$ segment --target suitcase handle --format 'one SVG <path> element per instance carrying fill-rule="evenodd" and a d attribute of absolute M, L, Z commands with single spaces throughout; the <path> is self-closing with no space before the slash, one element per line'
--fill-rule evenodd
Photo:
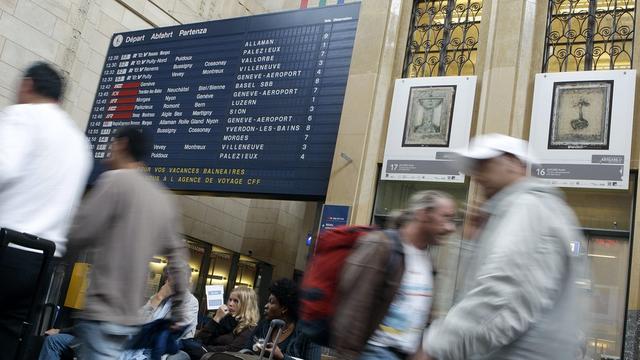
<path fill-rule="evenodd" d="M 10 243 L 42 251 L 45 258 L 49 258 L 55 255 L 55 243 L 42 239 L 30 234 L 19 232 L 5 228 L 0 228 L 0 247 L 4 248 Z"/>
<path fill-rule="evenodd" d="M 275 337 L 273 341 L 273 346 L 274 350 L 277 344 L 283 328 L 286 324 L 284 320 L 279 319 L 275 319 L 271 321 L 267 334 L 265 338 L 265 342 L 262 347 L 258 360 L 262 360 L 263 358 L 267 343 L 268 343 L 274 328 L 277 328 L 278 330 Z M 268 359 L 272 360 L 274 355 L 274 351 L 270 351 L 270 355 Z"/>

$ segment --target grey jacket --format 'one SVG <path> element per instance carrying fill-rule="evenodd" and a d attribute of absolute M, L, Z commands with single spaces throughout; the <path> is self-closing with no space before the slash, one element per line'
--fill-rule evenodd
<path fill-rule="evenodd" d="M 150 178 L 141 170 L 125 169 L 105 172 L 99 177 L 95 186 L 82 202 L 69 234 L 69 249 L 74 251 L 86 249 L 94 252 L 84 310 L 77 316 L 82 319 L 108 322 L 123 325 L 137 325 L 143 322 L 138 311 L 145 302 L 144 296 L 149 270 L 149 262 L 154 255 L 165 255 L 168 259 L 169 273 L 174 280 L 173 285 L 175 294 L 172 299 L 172 319 L 181 325 L 188 325 L 184 301 L 188 292 L 185 242 L 179 237 L 180 228 L 178 215 L 174 201 L 164 187 Z"/>
<path fill-rule="evenodd" d="M 569 248 L 572 241 L 583 241 L 574 214 L 564 201 L 559 191 L 530 179 L 526 179 L 510 186 L 492 197 L 483 207 L 489 218 L 477 241 L 477 249 L 467 271 L 460 300 L 443 319 L 434 322 L 425 335 L 423 347 L 430 355 L 439 360 L 483 359 L 544 360 L 554 359 L 565 360 L 574 358 L 581 309 L 577 302 L 575 279 L 580 268 L 585 263 L 584 256 L 573 256 Z"/>

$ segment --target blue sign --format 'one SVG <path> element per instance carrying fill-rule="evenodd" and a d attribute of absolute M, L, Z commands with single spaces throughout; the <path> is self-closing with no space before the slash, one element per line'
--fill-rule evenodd
<path fill-rule="evenodd" d="M 306 239 L 305 243 L 307 247 L 308 246 L 311 246 L 313 239 L 313 235 L 310 233 L 308 233 Z"/>
<path fill-rule="evenodd" d="M 319 229 L 320 232 L 348 224 L 350 208 L 349 206 L 341 205 L 324 205 L 322 211 L 321 219 Z"/>
<path fill-rule="evenodd" d="M 147 163 L 150 174 L 174 190 L 256 194 L 271 196 L 286 195 L 311 199 L 322 199 L 326 194 L 356 31 L 360 4 L 351 4 L 246 17 L 115 34 L 110 45 L 86 132 L 90 140 L 97 165 L 109 155 L 109 144 L 114 130 L 125 125 L 139 126 L 153 138 L 152 151 Z"/>
<path fill-rule="evenodd" d="M 579 240 L 575 240 L 577 241 L 570 241 L 570 247 L 571 255 L 574 256 L 579 256 L 580 254 L 580 250 L 581 244 Z"/>

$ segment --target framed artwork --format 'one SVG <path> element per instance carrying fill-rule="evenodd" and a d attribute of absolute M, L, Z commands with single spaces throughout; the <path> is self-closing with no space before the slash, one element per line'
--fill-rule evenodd
<path fill-rule="evenodd" d="M 609 149 L 611 119 L 613 80 L 603 80 L 601 81 L 590 81 L 558 82 L 554 83 L 553 90 L 552 106 L 548 145 L 548 149 Z"/>
<path fill-rule="evenodd" d="M 411 87 L 409 95 L 403 134 L 402 147 L 448 147 L 450 139 L 454 105 L 456 92 L 456 85 L 448 85 L 446 86 L 429 86 Z"/>

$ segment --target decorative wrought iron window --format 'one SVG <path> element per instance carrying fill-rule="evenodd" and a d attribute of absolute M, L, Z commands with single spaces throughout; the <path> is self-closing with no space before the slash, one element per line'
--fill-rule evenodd
<path fill-rule="evenodd" d="M 632 67 L 635 14 L 635 0 L 549 0 L 543 72 L 550 72 L 594 70 L 626 69 Z"/>
<path fill-rule="evenodd" d="M 405 64 L 403 72 L 404 77 L 442 76 L 449 75 L 470 75 L 475 73 L 478 43 L 483 1 L 479 0 L 415 0 L 414 3 Z"/>

